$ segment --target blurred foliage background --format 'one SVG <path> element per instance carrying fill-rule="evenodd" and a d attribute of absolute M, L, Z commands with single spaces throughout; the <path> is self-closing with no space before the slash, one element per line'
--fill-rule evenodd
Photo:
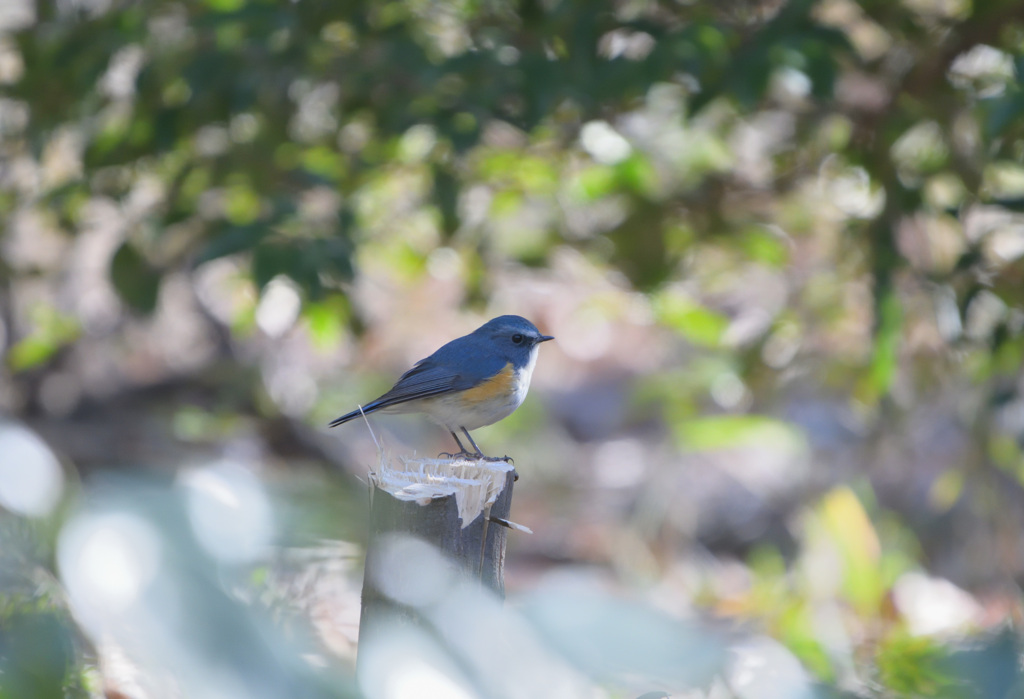
<path fill-rule="evenodd" d="M 0 555 L 0 696 L 349 696 L 366 494 L 358 479 L 378 461 L 375 439 L 359 424 L 327 432 L 325 422 L 380 393 L 411 363 L 498 313 L 523 314 L 558 340 L 543 347 L 530 398 L 514 416 L 476 435 L 486 451 L 513 454 L 521 475 L 513 515 L 537 534 L 512 536 L 507 573 L 513 596 L 550 588 L 598 591 L 646 609 L 597 615 L 589 636 L 657 639 L 678 638 L 658 623 L 713 624 L 744 636 L 715 678 L 604 666 L 561 637 L 544 598 L 520 605 L 591 697 L 689 690 L 688 696 L 1024 696 L 1018 665 L 1024 538 L 1024 6 L 1016 0 L 720 0 L 716 2 L 522 0 L 276 2 L 269 0 L 6 0 L 0 4 Z M 375 418 L 386 452 L 431 454 L 449 448 L 444 432 L 415 418 Z M 684 642 L 679 657 L 709 663 Z"/>

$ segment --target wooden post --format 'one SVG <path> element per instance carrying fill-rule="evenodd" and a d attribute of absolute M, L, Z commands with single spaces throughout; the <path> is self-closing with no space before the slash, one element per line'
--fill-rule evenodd
<path fill-rule="evenodd" d="M 458 575 L 471 577 L 500 597 L 504 596 L 503 569 L 508 528 L 525 529 L 508 521 L 516 472 L 510 463 L 458 458 L 402 460 L 383 464 L 371 476 L 370 526 L 363 585 L 359 640 L 361 645 L 379 630 L 401 625 L 412 625 L 430 631 L 416 607 L 393 590 L 423 587 L 436 571 L 424 570 L 428 565 L 418 560 L 396 565 L 393 542 L 404 536 L 425 542 L 440 552 L 446 562 Z M 361 672 L 361 662 L 357 661 L 357 672 Z"/>

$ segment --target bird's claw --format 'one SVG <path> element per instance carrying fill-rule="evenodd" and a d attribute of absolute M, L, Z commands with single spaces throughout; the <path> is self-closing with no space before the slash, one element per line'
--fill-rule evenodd
<path fill-rule="evenodd" d="M 476 455 L 466 451 L 462 451 L 453 453 L 447 452 L 443 452 L 439 453 L 438 458 L 441 459 L 454 459 L 460 457 L 476 457 Z"/>
<path fill-rule="evenodd" d="M 466 451 L 455 452 L 457 453 L 443 452 L 439 453 L 438 458 L 449 459 L 453 459 L 461 457 L 491 462 L 504 462 L 514 465 L 514 458 L 507 456 L 487 456 L 481 453 L 473 453 Z"/>

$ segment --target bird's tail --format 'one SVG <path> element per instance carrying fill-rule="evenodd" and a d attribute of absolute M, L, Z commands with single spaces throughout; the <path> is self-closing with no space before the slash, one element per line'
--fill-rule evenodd
<path fill-rule="evenodd" d="M 377 411 L 381 406 L 376 401 L 354 410 L 331 421 L 328 426 L 333 427 L 340 425 L 362 416 L 370 414 Z"/>

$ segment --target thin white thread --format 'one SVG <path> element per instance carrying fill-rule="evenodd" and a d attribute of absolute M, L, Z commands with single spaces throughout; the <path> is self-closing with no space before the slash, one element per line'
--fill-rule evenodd
<path fill-rule="evenodd" d="M 381 446 L 374 433 L 366 415 L 363 410 L 362 405 L 357 405 L 358 409 L 364 421 L 379 452 L 382 450 Z"/>

